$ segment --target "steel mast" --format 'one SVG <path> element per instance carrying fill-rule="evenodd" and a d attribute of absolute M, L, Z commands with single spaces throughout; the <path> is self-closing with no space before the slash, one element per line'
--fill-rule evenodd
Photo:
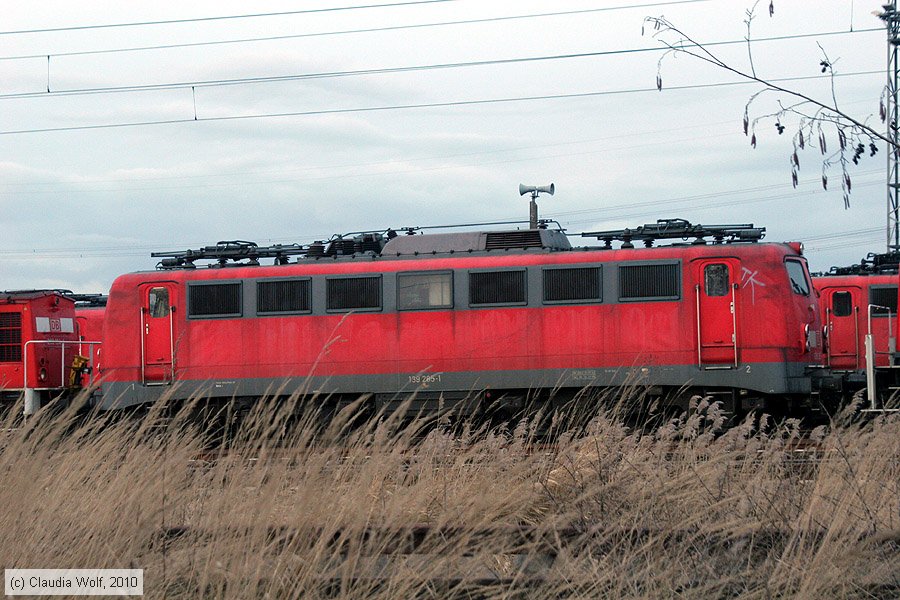
<path fill-rule="evenodd" d="M 892 144 L 887 153 L 887 253 L 900 250 L 900 163 L 900 156 L 898 156 L 898 143 L 900 139 L 898 132 L 898 122 L 900 122 L 900 111 L 898 111 L 898 69 L 900 65 L 898 61 L 898 45 L 900 45 L 900 14 L 897 10 L 897 0 L 891 0 L 883 5 L 883 11 L 879 16 L 885 23 L 888 37 L 887 60 L 887 135 Z"/>

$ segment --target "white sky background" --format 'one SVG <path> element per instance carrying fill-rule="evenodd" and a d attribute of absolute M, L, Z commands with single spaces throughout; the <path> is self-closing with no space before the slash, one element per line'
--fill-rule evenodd
<path fill-rule="evenodd" d="M 35 33 L 3 33 L 23 30 L 278 12 L 361 5 L 352 1 L 81 2 L 49 0 L 43 3 L 6 2 L 0 32 L 0 58 L 37 54 L 44 58 L 0 60 L 0 289 L 63 287 L 82 292 L 105 292 L 117 274 L 155 267 L 150 251 L 195 248 L 237 238 L 265 244 L 307 242 L 348 231 L 528 218 L 528 197 L 518 196 L 518 184 L 557 184 L 556 196 L 540 198 L 541 217 L 555 218 L 571 232 L 628 227 L 676 217 L 703 224 L 750 223 L 768 228 L 767 241 L 804 240 L 813 270 L 851 263 L 886 246 L 885 148 L 852 169 L 851 209 L 844 210 L 838 168 L 829 171 L 829 192 L 821 190 L 821 155 L 815 146 L 800 153 L 800 187 L 790 186 L 791 126 L 779 137 L 771 120 L 758 124 L 756 150 L 742 132 L 743 106 L 759 86 L 741 85 L 679 90 L 675 87 L 735 82 L 735 77 L 683 55 L 663 62 L 663 92 L 654 90 L 659 51 L 578 58 L 223 86 L 203 86 L 200 82 L 655 48 L 660 44 L 641 32 L 644 17 L 664 15 L 701 42 L 742 40 L 749 0 L 713 0 L 652 6 L 645 0 L 576 0 L 540 1 L 456 0 L 429 4 L 174 24 Z M 880 127 L 878 103 L 886 78 L 886 41 L 877 0 L 776 0 L 773 19 L 764 0 L 752 25 L 752 38 L 833 32 L 842 34 L 752 44 L 756 72 L 766 78 L 818 76 L 821 45 L 835 64 L 837 97 L 841 108 Z M 243 43 L 65 56 L 73 52 L 344 31 L 603 8 L 609 11 Z M 321 111 L 573 94 L 598 94 L 583 97 L 327 114 Z M 64 96 L 67 90 L 184 83 L 179 89 Z M 829 80 L 785 83 L 822 99 L 832 94 Z M 746 44 L 712 48 L 736 66 L 747 67 Z M 179 120 L 184 123 L 21 133 L 17 131 Z M 763 95 L 751 108 L 751 117 L 773 111 L 775 96 Z M 837 133 L 828 132 L 829 153 L 838 147 Z M 255 118 L 260 115 L 303 112 L 320 114 Z M 202 121 L 240 115 L 254 118 Z M 196 123 L 191 85 L 196 85 Z"/>

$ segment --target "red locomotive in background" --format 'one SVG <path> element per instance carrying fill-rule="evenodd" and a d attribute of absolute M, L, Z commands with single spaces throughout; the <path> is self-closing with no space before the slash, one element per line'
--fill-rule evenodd
<path fill-rule="evenodd" d="M 91 369 L 92 348 L 100 346 L 84 336 L 76 312 L 76 296 L 67 290 L 22 290 L 0 292 L 0 398 L 6 406 L 24 397 L 24 414 L 32 414 L 43 404 L 69 390 L 79 389 L 86 383 L 81 377 Z M 100 332 L 95 320 L 95 333 L 99 338 Z"/>
<path fill-rule="evenodd" d="M 101 364 L 102 338 L 105 316 L 105 311 L 107 296 L 100 294 L 68 294 L 75 302 L 75 315 L 79 339 L 82 343 L 78 350 L 79 355 L 88 358 L 91 371 L 85 374 L 90 375 L 99 372 Z M 82 382 L 85 387 L 92 385 L 96 381 L 96 376 L 89 376 Z"/>
<path fill-rule="evenodd" d="M 845 396 L 871 384 L 881 388 L 882 396 L 890 396 L 890 389 L 895 383 L 894 369 L 898 328 L 897 312 L 898 306 L 898 268 L 900 253 L 872 254 L 858 264 L 846 267 L 834 267 L 827 273 L 814 275 L 813 283 L 819 294 L 825 329 L 825 365 L 832 374 L 829 384 L 836 387 L 838 392 Z M 878 389 L 869 389 L 867 394 L 871 400 L 878 395 Z"/>
<path fill-rule="evenodd" d="M 163 391 L 172 398 L 249 399 L 302 393 L 336 404 L 371 392 L 375 407 L 401 401 L 416 391 L 415 409 L 455 406 L 459 413 L 475 412 L 489 404 L 495 410 L 513 412 L 527 402 L 564 402 L 585 388 L 605 389 L 633 383 L 665 402 L 683 405 L 692 394 L 709 394 L 736 412 L 758 407 L 776 413 L 794 412 L 810 400 L 812 367 L 822 365 L 822 319 L 800 244 L 762 243 L 764 230 L 750 225 L 695 226 L 681 220 L 668 220 L 632 229 L 582 234 L 604 242 L 596 247 L 572 247 L 563 231 L 549 229 L 423 234 L 413 229 L 337 237 L 327 243 L 261 248 L 249 242 L 226 242 L 194 251 L 154 254 L 163 259 L 158 270 L 121 275 L 112 286 L 105 314 L 101 402 L 106 409 L 153 402 Z M 656 245 L 662 240 L 680 240 L 673 245 Z"/>

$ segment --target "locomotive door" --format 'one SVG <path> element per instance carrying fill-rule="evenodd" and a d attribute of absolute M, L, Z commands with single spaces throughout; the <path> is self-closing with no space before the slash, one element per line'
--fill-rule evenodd
<path fill-rule="evenodd" d="M 826 322 L 827 330 L 827 357 L 829 366 L 835 369 L 854 369 L 861 368 L 860 327 L 860 315 L 859 308 L 861 304 L 862 292 L 861 287 L 849 286 L 844 288 L 832 288 L 825 290 Z"/>
<path fill-rule="evenodd" d="M 704 368 L 729 368 L 738 366 L 738 341 L 737 320 L 740 266 L 738 261 L 731 259 L 712 259 L 698 262 L 695 269 L 695 284 L 697 323 L 698 365 Z"/>
<path fill-rule="evenodd" d="M 140 319 L 141 329 L 141 346 L 142 380 L 145 385 L 159 385 L 170 383 L 174 378 L 174 355 L 175 327 L 174 316 L 176 308 L 173 303 L 175 288 L 174 284 L 166 283 L 155 283 L 141 285 L 142 302 Z"/>

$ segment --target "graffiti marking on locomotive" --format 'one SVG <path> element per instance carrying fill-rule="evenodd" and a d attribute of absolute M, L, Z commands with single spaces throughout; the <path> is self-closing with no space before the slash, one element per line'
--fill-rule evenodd
<path fill-rule="evenodd" d="M 752 271 L 746 267 L 743 267 L 742 272 L 742 284 L 745 288 L 749 286 L 751 290 L 751 304 L 755 304 L 755 298 L 756 286 L 765 287 L 767 285 L 758 279 L 757 280 L 758 270 Z"/>

